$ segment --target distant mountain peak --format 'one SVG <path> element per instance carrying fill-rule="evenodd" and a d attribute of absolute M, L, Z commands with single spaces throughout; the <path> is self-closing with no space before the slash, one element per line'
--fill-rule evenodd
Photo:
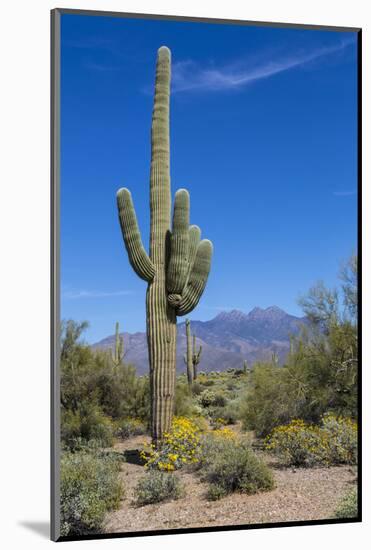
<path fill-rule="evenodd" d="M 248 315 L 249 319 L 272 318 L 277 319 L 289 315 L 283 310 L 277 306 L 273 305 L 263 309 L 259 307 L 255 307 L 250 311 Z"/>
<path fill-rule="evenodd" d="M 248 313 L 236 309 L 221 311 L 213 319 L 206 321 L 192 320 L 192 332 L 196 334 L 198 345 L 202 345 L 203 349 L 201 364 L 201 370 L 208 372 L 212 370 L 225 370 L 229 368 L 241 368 L 245 359 L 251 364 L 257 361 L 271 361 L 273 351 L 279 358 L 280 365 L 284 363 L 289 350 L 291 334 L 298 334 L 301 324 L 306 323 L 305 318 L 299 318 L 286 312 L 277 306 L 273 305 L 266 308 L 255 307 Z M 149 368 L 148 359 L 147 339 L 145 332 L 131 334 L 124 332 L 125 361 L 134 364 L 138 369 L 138 373 L 147 373 Z M 177 332 L 177 367 L 179 372 L 184 370 L 183 357 L 186 350 L 185 323 L 178 323 Z M 93 345 L 93 348 L 112 349 L 115 341 L 115 334 Z"/>
<path fill-rule="evenodd" d="M 235 309 L 231 310 L 225 311 L 221 311 L 213 320 L 224 321 L 237 322 L 242 320 L 246 320 L 247 316 L 247 314 L 239 310 Z"/>

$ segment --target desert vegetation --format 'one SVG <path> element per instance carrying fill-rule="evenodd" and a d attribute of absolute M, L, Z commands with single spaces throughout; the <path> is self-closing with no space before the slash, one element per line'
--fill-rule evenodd
<path fill-rule="evenodd" d="M 176 378 L 172 424 L 159 443 L 151 437 L 150 376 L 137 376 L 135 365 L 126 364 L 123 355 L 116 352 L 125 346 L 117 332 L 114 349 L 107 351 L 93 350 L 81 339 L 88 323 L 64 322 L 62 329 L 61 364 L 61 433 L 63 450 L 61 467 L 62 531 L 65 536 L 120 528 L 116 518 L 127 507 L 144 516 L 146 506 L 172 506 L 175 511 L 178 503 L 193 498 L 195 487 L 199 488 L 198 498 L 220 508 L 220 517 L 216 516 L 213 524 L 223 524 L 223 504 L 232 498 L 264 498 L 267 493 L 278 494 L 282 476 L 299 472 L 299 479 L 310 471 L 312 484 L 327 471 L 333 481 L 341 478 L 341 489 L 331 509 L 326 507 L 327 517 L 355 517 L 357 512 L 356 470 L 357 458 L 357 315 L 355 284 L 355 260 L 352 256 L 346 267 L 347 277 L 342 273 L 339 289 L 330 292 L 321 285 L 310 290 L 302 302 L 310 322 L 293 342 L 285 366 L 273 363 L 256 363 L 247 368 L 202 372 L 202 359 L 197 376 L 190 385 L 187 361 Z M 129 488 L 126 472 L 135 469 L 135 475 Z"/>
<path fill-rule="evenodd" d="M 186 322 L 187 351 L 181 373 L 176 371 L 176 319 L 194 310 L 205 288 L 211 264 L 212 246 L 209 240 L 200 240 L 200 228 L 189 225 L 189 194 L 181 189 L 175 195 L 172 226 L 170 222 L 169 133 L 170 51 L 161 47 L 158 55 L 152 129 L 152 146 L 150 200 L 150 254 L 144 251 L 130 192 L 122 188 L 117 195 L 120 224 L 130 263 L 137 274 L 148 283 L 146 308 L 149 373 L 139 377 L 134 364 L 125 362 L 125 345 L 117 325 L 113 350 L 97 350 L 84 343 L 82 336 L 88 324 L 69 320 L 62 323 L 61 346 L 61 531 L 64 536 L 103 532 L 154 529 L 172 527 L 253 523 L 355 516 L 355 492 L 348 493 L 350 484 L 355 482 L 357 458 L 357 375 L 358 371 L 357 312 L 357 259 L 353 255 L 341 271 L 339 288 L 331 290 L 319 282 L 300 301 L 307 320 L 299 335 L 292 335 L 290 350 L 282 367 L 274 352 L 269 362 L 242 363 L 240 368 L 219 369 L 217 364 L 212 372 L 202 372 L 203 352 L 191 330 L 191 322 Z M 300 502 L 296 495 L 302 491 L 308 500 Z"/>

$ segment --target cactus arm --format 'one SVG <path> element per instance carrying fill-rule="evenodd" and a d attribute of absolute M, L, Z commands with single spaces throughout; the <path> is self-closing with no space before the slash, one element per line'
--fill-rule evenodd
<path fill-rule="evenodd" d="M 143 246 L 138 225 L 134 207 L 132 200 L 130 190 L 123 188 L 117 192 L 117 200 L 119 217 L 122 233 L 129 259 L 131 265 L 139 277 L 147 281 L 153 280 L 155 273 L 155 268 L 152 262 L 148 256 Z"/>
<path fill-rule="evenodd" d="M 189 279 L 180 301 L 176 309 L 176 313 L 179 317 L 185 315 L 194 309 L 200 299 L 205 287 L 210 270 L 212 251 L 213 247 L 211 241 L 205 239 L 200 242 L 197 248 L 196 256 L 192 270 L 190 274 Z"/>
<path fill-rule="evenodd" d="M 184 189 L 179 189 L 175 195 L 173 217 L 172 231 L 170 239 L 170 248 L 171 252 L 167 272 L 167 289 L 170 294 L 180 294 L 185 286 L 187 280 L 189 269 L 189 193 Z"/>
<path fill-rule="evenodd" d="M 201 232 L 200 228 L 196 225 L 191 225 L 189 228 L 189 254 L 188 252 L 189 260 L 189 265 L 187 277 L 187 281 L 192 270 L 196 256 L 198 246 L 200 242 Z"/>
<path fill-rule="evenodd" d="M 202 351 L 202 346 L 200 346 L 199 351 L 194 353 L 194 362 L 197 366 L 199 364 Z"/>

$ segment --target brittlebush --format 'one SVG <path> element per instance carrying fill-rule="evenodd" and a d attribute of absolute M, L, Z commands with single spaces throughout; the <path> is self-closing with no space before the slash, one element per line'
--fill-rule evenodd
<path fill-rule="evenodd" d="M 172 424 L 171 431 L 165 434 L 161 444 L 157 449 L 152 445 L 148 448 L 143 450 L 141 454 L 142 458 L 146 461 L 146 468 L 156 468 L 162 471 L 173 471 L 180 468 L 185 464 L 190 464 L 198 462 L 197 453 L 199 446 L 201 432 L 199 427 L 192 421 L 184 417 L 174 417 Z"/>
<path fill-rule="evenodd" d="M 357 460 L 357 423 L 351 419 L 328 414 L 322 417 L 321 425 L 308 425 L 303 420 L 297 419 L 286 425 L 275 428 L 265 441 L 265 449 L 277 455 L 288 465 L 303 466 L 346 464 L 355 464 Z"/>

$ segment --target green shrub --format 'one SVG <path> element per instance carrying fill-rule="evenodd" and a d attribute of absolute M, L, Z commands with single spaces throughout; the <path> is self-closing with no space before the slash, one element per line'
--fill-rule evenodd
<path fill-rule="evenodd" d="M 206 496 L 207 500 L 214 501 L 218 500 L 222 498 L 227 495 L 227 490 L 226 492 L 225 488 L 220 485 L 212 484 L 210 484 L 206 493 Z"/>
<path fill-rule="evenodd" d="M 189 417 L 195 415 L 195 407 L 196 403 L 193 399 L 188 386 L 188 383 L 177 380 L 175 389 L 174 408 L 174 416 L 185 416 Z"/>
<path fill-rule="evenodd" d="M 271 435 L 266 439 L 265 448 L 269 451 L 280 456 L 287 465 L 300 466 L 311 466 L 325 461 L 325 449 L 322 449 L 320 433 L 318 427 L 306 425 L 302 420 L 293 420 L 290 424 L 277 427 L 273 430 Z"/>
<path fill-rule="evenodd" d="M 145 424 L 141 420 L 134 418 L 127 418 L 116 422 L 115 436 L 125 439 L 135 436 L 144 434 L 147 432 L 147 428 Z"/>
<path fill-rule="evenodd" d="M 276 427 L 266 439 L 265 448 L 281 457 L 287 465 L 304 466 L 312 466 L 318 464 L 330 465 L 343 464 L 355 464 L 357 457 L 357 426 L 354 421 L 331 415 L 325 415 L 320 426 L 308 425 L 302 420 L 295 420 L 287 425 Z"/>
<path fill-rule="evenodd" d="M 353 488 L 346 494 L 340 502 L 335 512 L 335 518 L 352 518 L 357 517 L 358 513 L 358 501 L 357 488 Z"/>
<path fill-rule="evenodd" d="M 289 422 L 293 416 L 296 410 L 285 388 L 283 377 L 283 369 L 275 367 L 270 364 L 265 364 L 261 363 L 255 365 L 251 372 L 249 380 L 248 390 L 241 399 L 240 408 L 240 416 L 244 430 L 254 430 L 257 436 L 259 437 L 268 435 L 276 426 Z"/>
<path fill-rule="evenodd" d="M 155 470 L 149 470 L 139 481 L 135 489 L 136 503 L 139 505 L 144 505 L 161 502 L 168 500 L 174 500 L 178 499 L 182 496 L 184 491 L 178 478 L 173 474 L 166 473 Z"/>
<path fill-rule="evenodd" d="M 220 496 L 231 493 L 236 491 L 251 494 L 272 489 L 274 486 L 273 476 L 270 470 L 264 462 L 256 456 L 251 447 L 246 441 L 238 441 L 232 438 L 226 437 L 215 437 L 208 435 L 203 441 L 201 449 L 201 458 L 200 462 L 201 472 L 201 478 L 212 486 L 211 493 L 215 498 L 218 490 Z"/>
<path fill-rule="evenodd" d="M 99 402 L 105 414 L 115 419 L 126 417 L 133 417 L 141 419 L 143 421 L 148 421 L 149 417 L 150 407 L 149 381 L 148 377 L 137 377 L 135 366 L 124 364 L 117 366 L 113 366 L 110 358 L 107 353 L 97 352 L 95 355 L 95 361 L 97 365 L 96 386 L 99 398 Z"/>
<path fill-rule="evenodd" d="M 99 532 L 102 528 L 106 512 L 118 507 L 123 490 L 119 477 L 120 463 L 111 456 L 100 455 L 95 452 L 80 451 L 75 453 L 67 452 L 62 453 L 60 474 L 61 508 L 61 536 L 76 536 Z"/>
<path fill-rule="evenodd" d="M 192 387 L 192 395 L 197 396 L 201 394 L 204 389 L 204 385 L 200 384 L 197 380 L 193 382 Z"/>
<path fill-rule="evenodd" d="M 198 400 L 201 406 L 207 408 L 212 406 L 215 407 L 224 407 L 226 404 L 226 399 L 224 395 L 220 392 L 216 392 L 206 389 L 198 396 Z"/>
<path fill-rule="evenodd" d="M 202 381 L 202 385 L 205 387 L 210 387 L 215 385 L 215 380 L 209 379 L 206 378 L 206 379 Z"/>
<path fill-rule="evenodd" d="M 225 407 L 209 407 L 208 412 L 212 425 L 215 426 L 224 424 L 225 425 L 231 425 L 236 423 L 239 417 L 239 403 L 236 401 L 229 401 Z"/>
<path fill-rule="evenodd" d="M 110 446 L 112 442 L 112 420 L 135 417 L 145 422 L 149 420 L 149 377 L 137 377 L 135 367 L 125 364 L 114 366 L 109 353 L 101 351 L 94 351 L 87 345 L 78 340 L 88 323 L 77 323 L 70 320 L 62 323 L 61 346 L 61 375 L 60 379 L 61 391 L 61 435 L 63 445 L 68 448 L 76 448 L 79 444 L 94 439 L 99 440 L 103 446 Z"/>
<path fill-rule="evenodd" d="M 337 417 L 331 414 L 323 416 L 321 430 L 322 437 L 326 444 L 327 452 L 328 462 L 332 464 L 355 464 L 357 461 L 358 440 L 357 433 L 357 423 L 354 421 L 348 418 Z"/>
<path fill-rule="evenodd" d="M 103 414 L 99 406 L 93 402 L 84 401 L 78 410 L 74 411 L 70 410 L 62 410 L 61 415 L 61 439 L 64 446 L 70 449 L 75 449 L 79 447 L 81 442 L 85 442 L 93 440 L 97 441 L 104 447 L 110 447 L 113 443 L 113 426 L 111 420 Z"/>

